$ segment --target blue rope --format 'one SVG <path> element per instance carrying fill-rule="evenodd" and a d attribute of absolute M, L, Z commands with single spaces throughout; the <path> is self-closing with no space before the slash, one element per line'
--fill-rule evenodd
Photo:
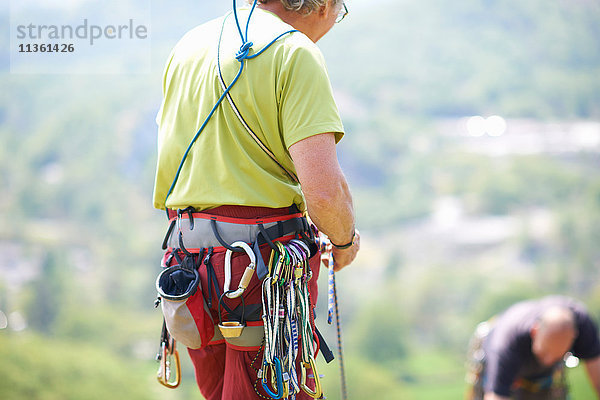
<path fill-rule="evenodd" d="M 335 275 L 333 278 L 333 292 L 334 304 L 336 320 L 337 344 L 337 348 L 339 357 L 340 377 L 341 391 L 341 399 L 344 400 L 348 399 L 347 392 L 347 388 L 345 370 L 343 354 L 342 341 L 342 333 L 340 317 L 336 286 L 335 281 Z"/>
<path fill-rule="evenodd" d="M 185 161 L 190 152 L 193 145 L 196 141 L 203 130 L 210 120 L 214 113 L 222 102 L 225 97 L 230 90 L 237 81 L 241 74 L 243 70 L 243 59 L 239 70 L 234 80 L 226 89 L 212 109 L 207 117 L 191 141 L 186 150 L 181 160 L 177 170 L 176 174 L 165 199 L 165 209 L 166 207 L 166 203 L 174 188 L 176 184 L 182 169 Z M 168 210 L 167 213 L 168 216 Z"/>
<path fill-rule="evenodd" d="M 173 190 L 177 182 L 185 162 L 190 152 L 192 147 L 224 99 L 236 83 L 243 72 L 245 60 L 253 59 L 261 54 L 279 39 L 285 35 L 294 32 L 298 32 L 295 29 L 287 31 L 279 35 L 273 40 L 256 53 L 252 55 L 249 54 L 254 43 L 248 41 L 248 33 L 251 17 L 257 4 L 257 0 L 254 0 L 247 20 L 244 35 L 241 28 L 237 12 L 236 1 L 233 0 L 233 11 L 237 28 L 242 42 L 241 46 L 235 57 L 240 63 L 240 67 L 238 72 L 233 80 L 225 90 L 211 110 L 199 129 L 192 139 L 185 152 L 181 160 L 171 185 L 165 199 L 165 209 L 168 217 L 168 210 L 166 206 L 167 201 Z M 225 16 L 223 23 L 223 27 L 227 19 Z"/>
<path fill-rule="evenodd" d="M 295 29 L 292 29 L 281 34 L 274 39 L 259 51 L 253 55 L 245 57 L 247 58 L 245 59 L 252 59 L 258 56 L 268 49 L 269 47 L 279 39 L 285 35 L 290 33 L 297 32 L 299 31 Z"/>
<path fill-rule="evenodd" d="M 242 30 L 239 23 L 239 20 L 237 12 L 237 8 L 234 0 L 233 3 L 233 11 L 237 28 L 239 33 L 243 43 L 244 42 L 245 42 L 244 36 L 242 32 Z"/>
<path fill-rule="evenodd" d="M 337 338 L 337 347 L 339 359 L 341 392 L 341 400 L 347 400 L 347 389 L 343 354 L 341 320 L 339 310 L 335 277 L 334 266 L 333 249 L 331 245 L 330 248 L 325 247 L 320 250 L 323 251 L 329 251 L 328 270 L 328 313 L 327 322 L 330 326 L 333 321 L 333 315 L 335 314 Z"/>
<path fill-rule="evenodd" d="M 248 34 L 249 24 L 251 18 L 256 6 L 257 2 L 258 1 L 254 1 L 249 14 L 246 25 L 245 36 L 241 38 L 243 42 L 247 42 L 248 38 Z M 235 7 L 235 0 L 234 2 L 234 9 Z"/>

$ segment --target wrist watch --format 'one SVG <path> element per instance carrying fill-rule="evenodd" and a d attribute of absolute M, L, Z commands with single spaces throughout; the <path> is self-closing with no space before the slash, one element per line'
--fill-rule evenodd
<path fill-rule="evenodd" d="M 356 235 L 356 231 L 353 231 L 353 234 L 350 242 L 347 243 L 342 245 L 337 245 L 331 241 L 332 246 L 338 249 L 346 249 L 350 247 L 354 244 L 355 237 Z"/>

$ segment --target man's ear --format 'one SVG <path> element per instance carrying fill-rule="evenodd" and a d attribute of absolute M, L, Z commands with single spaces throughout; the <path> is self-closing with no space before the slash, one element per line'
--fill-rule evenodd
<path fill-rule="evenodd" d="M 533 340 L 535 338 L 539 330 L 539 323 L 537 322 L 535 323 L 534 323 L 530 331 L 530 336 Z"/>
<path fill-rule="evenodd" d="M 328 9 L 328 5 L 324 5 L 319 7 L 318 14 L 321 18 L 326 17 L 328 12 L 327 7 Z"/>
<path fill-rule="evenodd" d="M 324 18 L 326 17 L 332 12 L 333 8 L 331 1 L 332 0 L 328 0 L 326 4 L 322 6 L 319 7 L 319 9 L 318 13 L 320 17 Z"/>

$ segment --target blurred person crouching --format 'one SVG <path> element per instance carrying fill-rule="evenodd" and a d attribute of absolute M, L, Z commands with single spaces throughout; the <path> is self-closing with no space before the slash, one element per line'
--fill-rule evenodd
<path fill-rule="evenodd" d="M 583 305 L 571 298 L 559 296 L 551 296 L 540 299 L 520 302 L 513 305 L 502 313 L 478 325 L 469 345 L 467 382 L 471 385 L 466 397 L 469 400 L 568 400 L 568 387 L 566 381 L 564 359 L 568 352 L 585 361 L 586 371 L 599 399 L 600 397 L 600 343 L 597 326 Z"/>

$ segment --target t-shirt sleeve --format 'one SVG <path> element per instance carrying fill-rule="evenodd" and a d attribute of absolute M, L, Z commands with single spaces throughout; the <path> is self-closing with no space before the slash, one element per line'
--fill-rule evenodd
<path fill-rule="evenodd" d="M 573 345 L 572 351 L 573 355 L 582 359 L 588 359 L 600 356 L 600 342 L 598 332 L 598 327 L 588 314 L 579 314 L 577 320 L 579 332 L 578 336 Z"/>
<path fill-rule="evenodd" d="M 169 69 L 174 56 L 174 49 L 170 54 L 163 71 L 162 86 L 162 93 L 163 99 L 155 117 L 155 121 L 158 127 L 162 122 L 162 118 L 164 107 L 164 99 L 166 95 L 167 91 L 167 84 L 170 73 Z"/>
<path fill-rule="evenodd" d="M 307 45 L 294 47 L 286 53 L 278 87 L 279 110 L 281 125 L 281 132 L 286 148 L 303 139 L 317 134 L 332 132 L 336 134 L 336 143 L 343 137 L 343 127 L 337 106 L 334 99 L 332 89 L 323 56 L 316 46 Z"/>

